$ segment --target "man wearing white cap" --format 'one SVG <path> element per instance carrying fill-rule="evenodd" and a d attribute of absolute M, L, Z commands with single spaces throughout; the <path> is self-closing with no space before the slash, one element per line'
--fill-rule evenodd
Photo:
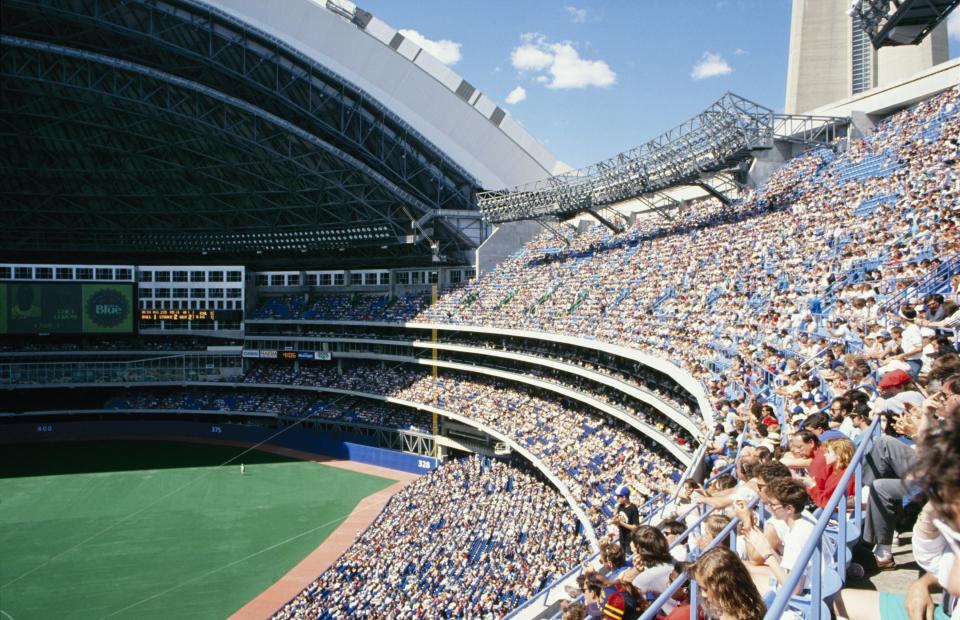
<path fill-rule="evenodd" d="M 939 347 L 936 341 L 936 331 L 928 327 L 922 327 L 920 331 L 923 343 L 921 359 L 921 366 L 920 375 L 924 377 L 930 372 L 934 360 L 936 359 Z"/>

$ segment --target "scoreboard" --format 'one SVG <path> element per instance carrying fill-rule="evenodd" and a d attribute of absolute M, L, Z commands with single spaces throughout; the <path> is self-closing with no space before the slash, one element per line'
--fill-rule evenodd
<path fill-rule="evenodd" d="M 211 321 L 216 320 L 217 311 L 213 310 L 179 309 L 139 309 L 139 321 Z"/>

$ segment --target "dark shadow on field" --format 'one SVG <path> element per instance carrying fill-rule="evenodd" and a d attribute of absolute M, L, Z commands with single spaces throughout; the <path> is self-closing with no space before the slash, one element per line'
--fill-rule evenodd
<path fill-rule="evenodd" d="M 3 445 L 0 449 L 0 478 L 6 478 L 87 473 L 199 467 L 216 467 L 244 452 L 245 448 L 234 446 L 158 441 L 84 441 Z M 250 468 L 259 464 L 294 462 L 298 460 L 259 450 L 251 450 L 225 467 L 240 476 L 239 467 L 242 462 L 245 466 L 247 475 L 256 474 Z"/>

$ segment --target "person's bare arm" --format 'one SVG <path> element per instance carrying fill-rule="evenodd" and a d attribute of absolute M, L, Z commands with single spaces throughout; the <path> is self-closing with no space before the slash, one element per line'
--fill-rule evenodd
<path fill-rule="evenodd" d="M 908 617 L 912 620 L 934 620 L 934 615 L 936 607 L 931 595 L 931 591 L 938 587 L 937 576 L 932 573 L 926 573 L 911 584 L 908 589 L 906 594 L 905 605 Z"/>
<path fill-rule="evenodd" d="M 781 463 L 792 469 L 805 468 L 809 467 L 812 461 L 812 458 L 800 458 L 795 456 L 791 453 L 786 453 L 781 459 Z"/>

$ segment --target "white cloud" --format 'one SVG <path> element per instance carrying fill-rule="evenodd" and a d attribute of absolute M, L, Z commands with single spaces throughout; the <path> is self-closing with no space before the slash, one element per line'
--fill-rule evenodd
<path fill-rule="evenodd" d="M 506 104 L 515 104 L 524 101 L 527 97 L 525 89 L 521 86 L 517 86 L 508 94 L 505 100 Z"/>
<path fill-rule="evenodd" d="M 526 33 L 520 37 L 524 43 L 512 50 L 511 59 L 513 65 L 518 71 L 537 73 L 534 79 L 552 89 L 563 89 L 584 88 L 589 86 L 606 87 L 616 84 L 616 74 L 604 60 L 592 60 L 581 58 L 575 47 L 569 42 L 555 43 L 549 42 L 544 35 L 533 33 Z"/>
<path fill-rule="evenodd" d="M 947 26 L 949 38 L 960 41 L 960 6 L 952 11 L 947 18 Z"/>
<path fill-rule="evenodd" d="M 733 68 L 718 54 L 710 52 L 705 52 L 698 63 L 694 66 L 691 75 L 694 80 L 700 80 L 728 74 L 732 72 Z"/>
<path fill-rule="evenodd" d="M 569 6 L 565 6 L 565 10 L 569 15 L 573 23 L 585 23 L 588 11 L 584 8 L 580 8 L 573 6 L 567 5 Z"/>
<path fill-rule="evenodd" d="M 460 50 L 462 44 L 449 40 L 431 40 L 415 30 L 405 29 L 398 31 L 406 38 L 410 40 L 439 60 L 441 62 L 447 65 L 452 65 L 457 63 L 462 58 Z"/>
<path fill-rule="evenodd" d="M 733 54 L 739 56 L 748 54 L 749 53 L 745 50 L 741 48 L 736 48 Z"/>
<path fill-rule="evenodd" d="M 524 44 L 513 49 L 511 53 L 511 61 L 514 67 L 521 71 L 537 71 L 545 69 L 551 65 L 553 61 L 553 56 L 536 45 L 530 44 Z"/>

